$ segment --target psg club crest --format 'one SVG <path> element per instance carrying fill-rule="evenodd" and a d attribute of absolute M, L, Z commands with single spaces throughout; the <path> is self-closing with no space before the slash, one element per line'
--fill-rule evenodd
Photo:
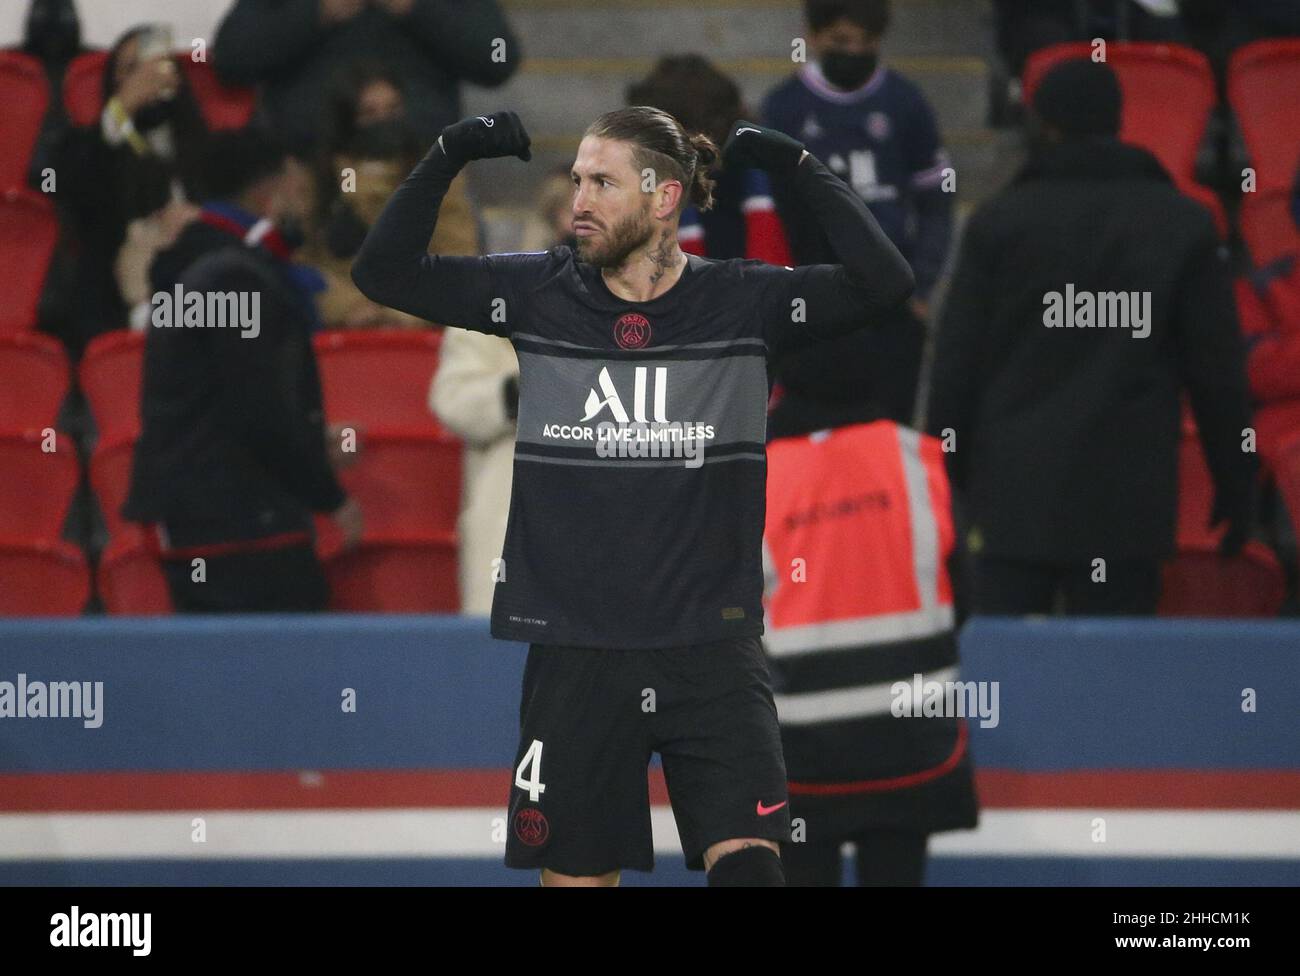
<path fill-rule="evenodd" d="M 889 117 L 884 112 L 874 111 L 868 115 L 866 128 L 869 134 L 877 140 L 884 140 L 888 138 L 891 130 Z"/>
<path fill-rule="evenodd" d="M 644 348 L 650 342 L 651 330 L 648 320 L 642 315 L 635 313 L 627 313 L 620 317 L 614 324 L 614 338 L 619 347 L 623 349 L 637 349 Z"/>
<path fill-rule="evenodd" d="M 530 846 L 540 846 L 545 843 L 549 836 L 549 825 L 547 819 L 540 810 L 533 808 L 523 808 L 516 813 L 513 826 L 517 837 L 524 844 Z"/>

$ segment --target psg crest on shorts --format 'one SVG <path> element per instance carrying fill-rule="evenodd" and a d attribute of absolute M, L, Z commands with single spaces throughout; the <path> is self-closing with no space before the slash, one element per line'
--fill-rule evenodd
<path fill-rule="evenodd" d="M 515 815 L 513 827 L 517 837 L 524 844 L 530 846 L 540 846 L 545 843 L 549 836 L 549 825 L 545 816 L 540 810 L 533 808 L 525 808 L 519 810 Z"/>
<path fill-rule="evenodd" d="M 642 315 L 635 313 L 627 313 L 620 317 L 614 324 L 614 338 L 619 347 L 623 349 L 639 349 L 645 347 L 650 342 L 651 330 L 648 320 Z"/>

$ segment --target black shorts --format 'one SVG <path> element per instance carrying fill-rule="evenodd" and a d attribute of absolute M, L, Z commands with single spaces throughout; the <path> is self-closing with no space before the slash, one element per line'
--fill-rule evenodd
<path fill-rule="evenodd" d="M 513 769 L 505 861 L 507 867 L 545 869 L 572 876 L 593 876 L 619 869 L 652 870 L 654 862 L 647 769 L 653 751 L 660 753 L 673 813 L 689 869 L 702 871 L 704 850 L 721 840 L 752 837 L 788 842 L 790 826 L 785 768 L 769 673 L 758 636 L 656 650 L 618 650 L 531 644 L 525 669 L 520 717 L 521 735 Z"/>

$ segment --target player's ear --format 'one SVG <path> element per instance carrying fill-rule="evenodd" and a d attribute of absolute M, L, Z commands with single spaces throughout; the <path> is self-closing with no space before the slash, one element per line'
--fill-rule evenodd
<path fill-rule="evenodd" d="M 665 180 L 659 185 L 663 195 L 657 204 L 657 216 L 668 219 L 681 210 L 680 203 L 685 193 L 685 186 L 679 180 Z"/>

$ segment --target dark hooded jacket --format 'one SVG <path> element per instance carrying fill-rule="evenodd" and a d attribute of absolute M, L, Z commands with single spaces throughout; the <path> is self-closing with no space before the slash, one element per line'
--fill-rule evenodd
<path fill-rule="evenodd" d="M 1042 561 L 1160 557 L 1172 551 L 1175 534 L 1181 392 L 1188 393 L 1224 514 L 1247 519 L 1254 476 L 1254 455 L 1242 451 L 1243 431 L 1250 423 L 1242 344 L 1237 327 L 1230 275 L 1209 212 L 1179 193 L 1156 159 L 1146 151 L 1106 137 L 1060 143 L 1032 160 L 1008 188 L 977 210 L 968 225 L 937 337 L 927 429 L 939 437 L 950 431 L 952 483 L 965 492 L 979 547 L 987 555 Z M 1149 294 L 1149 335 L 1137 338 L 1143 327 L 1046 327 L 1053 292 L 1063 300 L 1072 292 Z"/>
<path fill-rule="evenodd" d="M 287 263 L 221 229 L 197 221 L 187 226 L 172 247 L 160 253 L 150 271 L 155 292 L 173 294 L 178 282 L 185 292 L 232 292 L 258 298 L 257 332 L 228 327 L 148 327 L 142 394 L 142 434 L 136 446 L 130 492 L 122 513 L 130 520 L 188 525 L 187 543 L 233 542 L 310 529 L 310 512 L 334 511 L 346 500 L 327 459 L 320 381 L 311 342 L 313 315 L 310 298 L 293 281 Z"/>

